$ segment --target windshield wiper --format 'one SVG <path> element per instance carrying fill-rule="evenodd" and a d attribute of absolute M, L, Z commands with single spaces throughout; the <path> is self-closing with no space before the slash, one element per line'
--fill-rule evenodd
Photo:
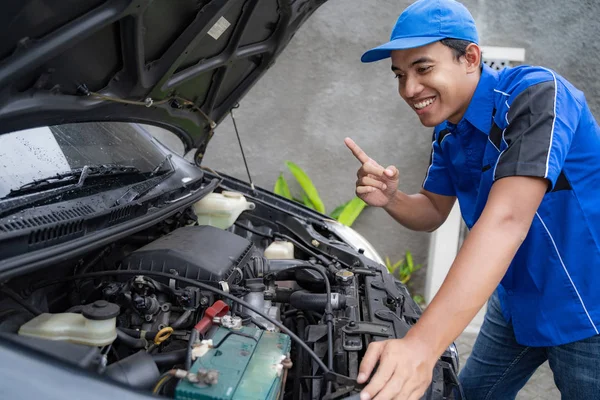
<path fill-rule="evenodd" d="M 4 199 L 47 190 L 60 187 L 70 190 L 83 187 L 85 182 L 88 177 L 109 176 L 113 176 L 127 174 L 142 174 L 138 168 L 131 166 L 127 166 L 112 164 L 104 164 L 102 165 L 87 165 L 81 168 L 74 169 L 68 172 L 60 173 L 44 178 L 34 180 L 15 189 L 11 189 L 8 195 L 3 198 Z"/>
<path fill-rule="evenodd" d="M 111 177 L 123 175 L 143 175 L 137 167 L 108 164 L 104 165 L 87 165 L 81 168 L 67 172 L 54 175 L 47 178 L 35 180 L 16 189 L 11 190 L 9 194 L 0 200 L 0 218 L 14 213 L 20 210 L 46 202 L 52 199 L 61 200 L 61 196 L 68 193 L 78 191 L 85 187 L 87 179 L 99 177 Z"/>
<path fill-rule="evenodd" d="M 9 194 L 0 200 L 0 218 L 26 208 L 40 204 L 55 198 L 60 201 L 59 197 L 70 192 L 78 191 L 85 187 L 88 178 L 106 177 L 110 178 L 125 175 L 139 175 L 144 178 L 143 181 L 129 189 L 113 206 L 135 200 L 152 189 L 174 172 L 174 168 L 171 162 L 171 154 L 169 154 L 149 173 L 142 173 L 137 167 L 114 164 L 89 165 L 63 173 L 59 173 L 45 178 L 34 180 L 16 189 L 12 189 Z M 169 163 L 170 169 L 159 174 L 166 163 Z"/>
<path fill-rule="evenodd" d="M 168 154 L 153 170 L 150 174 L 150 179 L 132 186 L 119 198 L 113 203 L 112 207 L 114 207 L 128 203 L 138 199 L 160 184 L 163 181 L 173 174 L 175 170 L 171 161 L 172 155 Z M 170 168 L 158 177 L 157 174 L 167 162 Z"/>
<path fill-rule="evenodd" d="M 173 171 L 173 166 L 171 161 L 172 155 L 173 154 L 168 154 L 153 170 L 150 174 L 150 177 L 153 177 L 157 175 L 157 174 L 163 167 L 166 163 L 169 163 L 170 167 L 169 171 Z"/>

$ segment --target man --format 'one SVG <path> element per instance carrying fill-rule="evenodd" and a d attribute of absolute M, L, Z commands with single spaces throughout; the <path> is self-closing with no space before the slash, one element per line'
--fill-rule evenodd
<path fill-rule="evenodd" d="M 363 63 L 391 58 L 391 68 L 398 81 L 400 95 L 417 114 L 423 126 L 434 127 L 431 160 L 421 192 L 410 196 L 398 190 L 399 172 L 394 166 L 383 168 L 347 137 L 346 144 L 361 163 L 355 193 L 369 205 L 383 207 L 396 221 L 413 230 L 434 231 L 444 222 L 458 197 L 463 219 L 471 230 L 439 291 L 406 338 L 371 343 L 360 366 L 358 382 L 368 382 L 360 399 L 420 399 L 429 384 L 434 364 L 444 350 L 462 331 L 489 298 L 486 317 L 472 353 L 459 376 L 467 399 L 513 399 L 538 366 L 548 360 L 563 399 L 600 399 L 600 217 L 600 131 L 581 92 L 553 71 L 539 67 L 522 66 L 497 72 L 482 64 L 476 25 L 466 8 L 454 0 L 420 0 L 408 7 L 400 16 L 387 43 L 363 54 Z"/>

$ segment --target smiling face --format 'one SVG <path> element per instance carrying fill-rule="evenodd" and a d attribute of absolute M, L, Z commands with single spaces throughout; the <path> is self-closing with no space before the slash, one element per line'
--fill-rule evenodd
<path fill-rule="evenodd" d="M 467 48 L 466 54 L 457 59 L 451 49 L 439 42 L 435 42 L 426 46 L 403 50 L 395 50 L 391 52 L 392 69 L 398 80 L 400 95 L 417 114 L 423 126 L 431 127 L 435 126 L 446 120 L 457 124 L 464 114 L 476 88 L 480 76 L 479 69 L 481 57 L 479 47 L 471 43 Z"/>

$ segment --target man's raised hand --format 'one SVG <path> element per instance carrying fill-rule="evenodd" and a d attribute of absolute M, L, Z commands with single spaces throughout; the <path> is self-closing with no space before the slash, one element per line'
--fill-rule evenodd
<path fill-rule="evenodd" d="M 349 149 L 362 165 L 357 172 L 356 191 L 356 195 L 371 206 L 382 207 L 386 206 L 394 196 L 397 190 L 399 177 L 399 173 L 396 167 L 392 166 L 384 168 L 372 159 L 350 138 L 346 138 L 344 142 Z"/>

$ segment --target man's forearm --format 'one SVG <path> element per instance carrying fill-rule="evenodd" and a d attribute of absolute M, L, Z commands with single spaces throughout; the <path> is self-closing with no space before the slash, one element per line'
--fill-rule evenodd
<path fill-rule="evenodd" d="M 430 232 L 438 228 L 445 220 L 447 215 L 441 214 L 428 197 L 421 193 L 408 195 L 398 190 L 391 200 L 389 204 L 383 207 L 394 219 L 406 228 L 417 231 L 426 231 Z"/>
<path fill-rule="evenodd" d="M 524 197 L 510 200 L 510 192 L 515 193 L 518 188 L 509 190 L 507 194 L 497 197 L 491 207 L 487 207 L 465 241 L 448 274 L 439 291 L 418 322 L 408 333 L 407 338 L 426 342 L 437 357 L 460 334 L 487 300 L 499 283 L 527 234 L 546 187 L 543 181 L 533 182 L 533 189 L 528 188 L 515 197 Z M 518 179 L 532 179 L 519 177 Z"/>
<path fill-rule="evenodd" d="M 494 222 L 490 221 L 475 227 L 465 241 L 443 284 L 435 297 L 409 335 L 419 336 L 423 340 L 432 345 L 436 355 L 441 354 L 448 345 L 462 332 L 493 292 L 502 278 L 515 253 L 520 245 L 523 238 L 522 231 L 514 227 L 485 227 Z"/>

